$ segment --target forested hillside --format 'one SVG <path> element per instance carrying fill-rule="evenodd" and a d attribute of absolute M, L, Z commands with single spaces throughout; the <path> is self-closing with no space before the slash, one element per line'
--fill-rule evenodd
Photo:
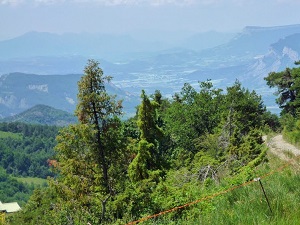
<path fill-rule="evenodd" d="M 217 88 L 209 81 L 200 82 L 197 90 L 187 83 L 182 88 L 181 92 L 174 94 L 172 99 L 164 98 L 158 90 L 153 93 L 141 92 L 141 100 L 136 116 L 125 121 L 121 121 L 122 103 L 106 92 L 105 84 L 111 80 L 110 76 L 105 76 L 97 61 L 90 60 L 85 68 L 84 74 L 78 84 L 78 104 L 75 112 L 80 122 L 61 129 L 56 139 L 57 143 L 55 149 L 56 169 L 57 175 L 49 180 L 49 186 L 36 191 L 22 211 L 9 219 L 12 224 L 123 224 L 191 202 L 198 198 L 252 180 L 260 170 L 268 170 L 266 153 L 267 149 L 263 142 L 262 133 L 280 129 L 279 118 L 267 111 L 262 99 L 256 92 L 243 88 L 239 80 L 224 90 Z M 210 216 L 216 206 L 208 202 L 189 208 L 184 208 L 168 215 L 166 224 L 183 224 L 191 218 L 198 218 L 202 215 Z"/>
<path fill-rule="evenodd" d="M 32 195 L 34 188 L 38 188 L 32 184 L 30 185 L 24 183 L 19 181 L 15 178 L 11 177 L 11 175 L 7 174 L 5 170 L 0 166 L 0 196 L 1 202 L 18 202 L 18 204 L 22 206 L 26 204 L 30 196 Z"/>
<path fill-rule="evenodd" d="M 55 138 L 58 133 L 59 128 L 54 126 L 38 125 L 32 125 L 18 122 L 6 123 L 2 122 L 0 125 L 0 202 L 18 202 L 22 207 L 26 204 L 32 194 L 34 189 L 43 186 L 47 186 L 46 179 L 49 176 L 54 176 L 55 174 L 51 170 L 47 160 L 53 158 L 54 154 L 54 147 L 56 144 Z"/>
<path fill-rule="evenodd" d="M 33 125 L 17 122 L 12 123 L 0 123 L 0 166 L 4 168 L 8 174 L 11 174 L 15 176 L 20 176 L 27 177 L 25 176 L 45 178 L 55 175 L 50 170 L 47 160 L 54 158 L 54 147 L 56 144 L 55 138 L 58 133 L 59 128 L 55 126 L 37 125 Z"/>

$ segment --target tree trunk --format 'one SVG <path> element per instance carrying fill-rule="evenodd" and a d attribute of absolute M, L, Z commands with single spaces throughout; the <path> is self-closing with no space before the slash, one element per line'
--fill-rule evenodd
<path fill-rule="evenodd" d="M 110 191 L 108 179 L 108 168 L 105 157 L 105 153 L 104 148 L 102 144 L 101 137 L 101 129 L 99 124 L 98 117 L 94 101 L 92 105 L 93 107 L 94 122 L 97 130 L 97 142 L 98 148 L 96 154 L 97 160 L 99 165 L 101 165 L 102 169 L 103 178 L 104 182 L 104 185 L 106 189 L 106 193 L 109 193 Z"/>

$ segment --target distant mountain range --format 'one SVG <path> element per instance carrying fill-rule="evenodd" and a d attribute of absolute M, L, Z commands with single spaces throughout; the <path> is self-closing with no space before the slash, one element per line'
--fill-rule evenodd
<path fill-rule="evenodd" d="M 0 59 L 26 58 L 40 56 L 56 57 L 75 56 L 93 57 L 111 60 L 114 60 L 119 58 L 128 60 L 133 57 L 138 57 L 145 52 L 154 52 L 176 47 L 198 50 L 213 47 L 228 41 L 235 35 L 231 33 L 223 33 L 211 31 L 194 35 L 177 43 L 165 42 L 160 41 L 138 40 L 126 35 L 97 34 L 83 33 L 74 33 L 56 34 L 44 32 L 30 32 L 18 37 L 0 42 Z"/>
<path fill-rule="evenodd" d="M 287 25 L 289 26 L 266 27 L 246 27 L 236 35 L 213 32 L 202 34 L 198 34 L 177 42 L 177 45 L 158 42 L 141 41 L 127 36 L 80 34 L 65 34 L 61 35 L 46 33 L 31 32 L 16 38 L 0 42 L 0 91 L 0 113 L 2 117 L 16 114 L 37 104 L 45 104 L 71 113 L 74 109 L 76 104 L 77 84 L 88 58 L 92 58 L 100 61 L 100 65 L 105 74 L 114 76 L 108 92 L 117 94 L 119 98 L 124 99 L 125 111 L 132 116 L 139 101 L 139 97 L 142 88 L 150 95 L 157 89 L 161 91 L 163 95 L 169 97 L 180 90 L 186 82 L 198 88 L 198 81 L 212 80 L 215 85 L 223 89 L 232 84 L 236 79 L 240 80 L 245 87 L 256 90 L 258 94 L 262 95 L 265 103 L 273 112 L 277 112 L 273 94 L 274 90 L 268 88 L 263 78 L 267 76 L 269 72 L 282 70 L 286 67 L 293 67 L 295 61 L 299 60 L 300 48 L 300 25 Z"/>
<path fill-rule="evenodd" d="M 288 26 L 266 27 L 261 27 L 249 26 L 244 28 L 242 32 L 238 34 L 227 43 L 223 45 L 215 47 L 216 48 L 204 50 L 203 54 L 207 56 L 214 56 L 218 55 L 221 56 L 232 57 L 236 59 L 247 59 L 253 57 L 257 55 L 265 54 L 268 50 L 271 45 L 281 40 L 288 36 L 292 35 L 296 33 L 300 33 L 300 25 L 290 25 Z"/>
<path fill-rule="evenodd" d="M 209 61 L 209 65 L 205 66 L 198 71 L 195 71 L 188 75 L 192 78 L 200 77 L 202 72 L 206 73 L 210 72 L 214 78 L 219 79 L 233 80 L 231 78 L 247 82 L 248 87 L 254 88 L 258 83 L 262 86 L 264 82 L 263 78 L 267 76 L 269 72 L 283 70 L 287 67 L 293 67 L 295 61 L 299 60 L 300 50 L 300 25 L 292 25 L 294 26 L 272 27 L 268 28 L 254 27 L 248 27 L 244 29 L 242 33 L 238 35 L 228 43 L 224 45 L 216 47 L 212 49 L 203 51 L 201 53 L 203 61 Z"/>

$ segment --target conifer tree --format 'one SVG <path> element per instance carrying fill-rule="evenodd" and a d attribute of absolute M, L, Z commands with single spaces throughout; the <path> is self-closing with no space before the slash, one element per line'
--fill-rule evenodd
<path fill-rule="evenodd" d="M 103 183 L 107 193 L 112 191 L 109 185 L 109 177 L 108 172 L 110 163 L 109 163 L 107 158 L 110 154 L 111 149 L 106 149 L 105 140 L 106 142 L 105 135 L 111 126 L 116 126 L 118 122 L 115 117 L 121 114 L 122 104 L 121 106 L 121 101 L 117 102 L 115 100 L 115 96 L 112 96 L 107 93 L 105 87 L 105 83 L 110 81 L 112 77 L 103 75 L 103 70 L 99 67 L 99 63 L 93 60 L 89 60 L 87 65 L 84 71 L 84 75 L 78 83 L 78 103 L 76 113 L 81 124 L 90 124 L 95 129 L 95 141 L 96 145 L 94 151 L 94 155 L 99 166 L 101 166 Z"/>
<path fill-rule="evenodd" d="M 162 138 L 163 134 L 162 130 L 158 127 L 157 122 L 157 111 L 158 103 L 149 99 L 144 90 L 143 89 L 141 95 L 142 101 L 139 107 L 138 114 L 138 119 L 137 123 L 140 131 L 140 139 L 138 147 L 138 154 L 132 162 L 129 167 L 129 175 L 132 181 L 136 181 L 148 178 L 149 174 L 149 170 L 154 170 L 159 169 L 159 160 L 160 160 L 158 148 L 159 146 L 159 140 Z"/>
<path fill-rule="evenodd" d="M 62 130 L 57 138 L 58 143 L 56 149 L 59 162 L 60 177 L 57 182 L 52 182 L 53 189 L 62 190 L 61 194 L 60 208 L 67 208 L 70 212 L 70 217 L 75 218 L 82 213 L 87 215 L 81 217 L 85 219 L 94 218 L 94 221 L 98 223 L 106 219 L 106 210 L 108 201 L 116 192 L 115 188 L 116 176 L 122 176 L 119 172 L 123 167 L 124 163 L 120 161 L 122 157 L 125 144 L 122 134 L 122 123 L 118 117 L 121 113 L 122 106 L 120 101 L 116 102 L 114 96 L 109 95 L 106 91 L 105 86 L 111 79 L 111 77 L 103 76 L 103 72 L 99 65 L 99 63 L 93 60 L 89 60 L 82 77 L 78 84 L 78 104 L 75 114 L 78 116 L 79 124 L 72 125 Z M 79 218 L 80 222 L 85 222 Z M 114 167 L 113 164 L 119 165 Z"/>

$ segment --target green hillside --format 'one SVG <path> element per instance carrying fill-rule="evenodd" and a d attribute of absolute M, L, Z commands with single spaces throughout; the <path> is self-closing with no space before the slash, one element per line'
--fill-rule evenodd
<path fill-rule="evenodd" d="M 3 167 L 7 173 L 15 176 L 48 178 L 46 176 L 53 176 L 53 175 L 46 160 L 54 158 L 54 147 L 56 143 L 55 138 L 58 133 L 59 127 L 55 126 L 31 124 L 16 122 L 12 122 L 10 123 L 0 123 L 0 167 Z"/>
<path fill-rule="evenodd" d="M 8 117 L 1 120 L 3 122 L 22 122 L 32 124 L 42 124 L 46 125 L 65 126 L 71 124 L 77 123 L 77 118 L 73 115 L 70 113 L 48 106 L 39 104 L 29 109 L 14 116 Z"/>

